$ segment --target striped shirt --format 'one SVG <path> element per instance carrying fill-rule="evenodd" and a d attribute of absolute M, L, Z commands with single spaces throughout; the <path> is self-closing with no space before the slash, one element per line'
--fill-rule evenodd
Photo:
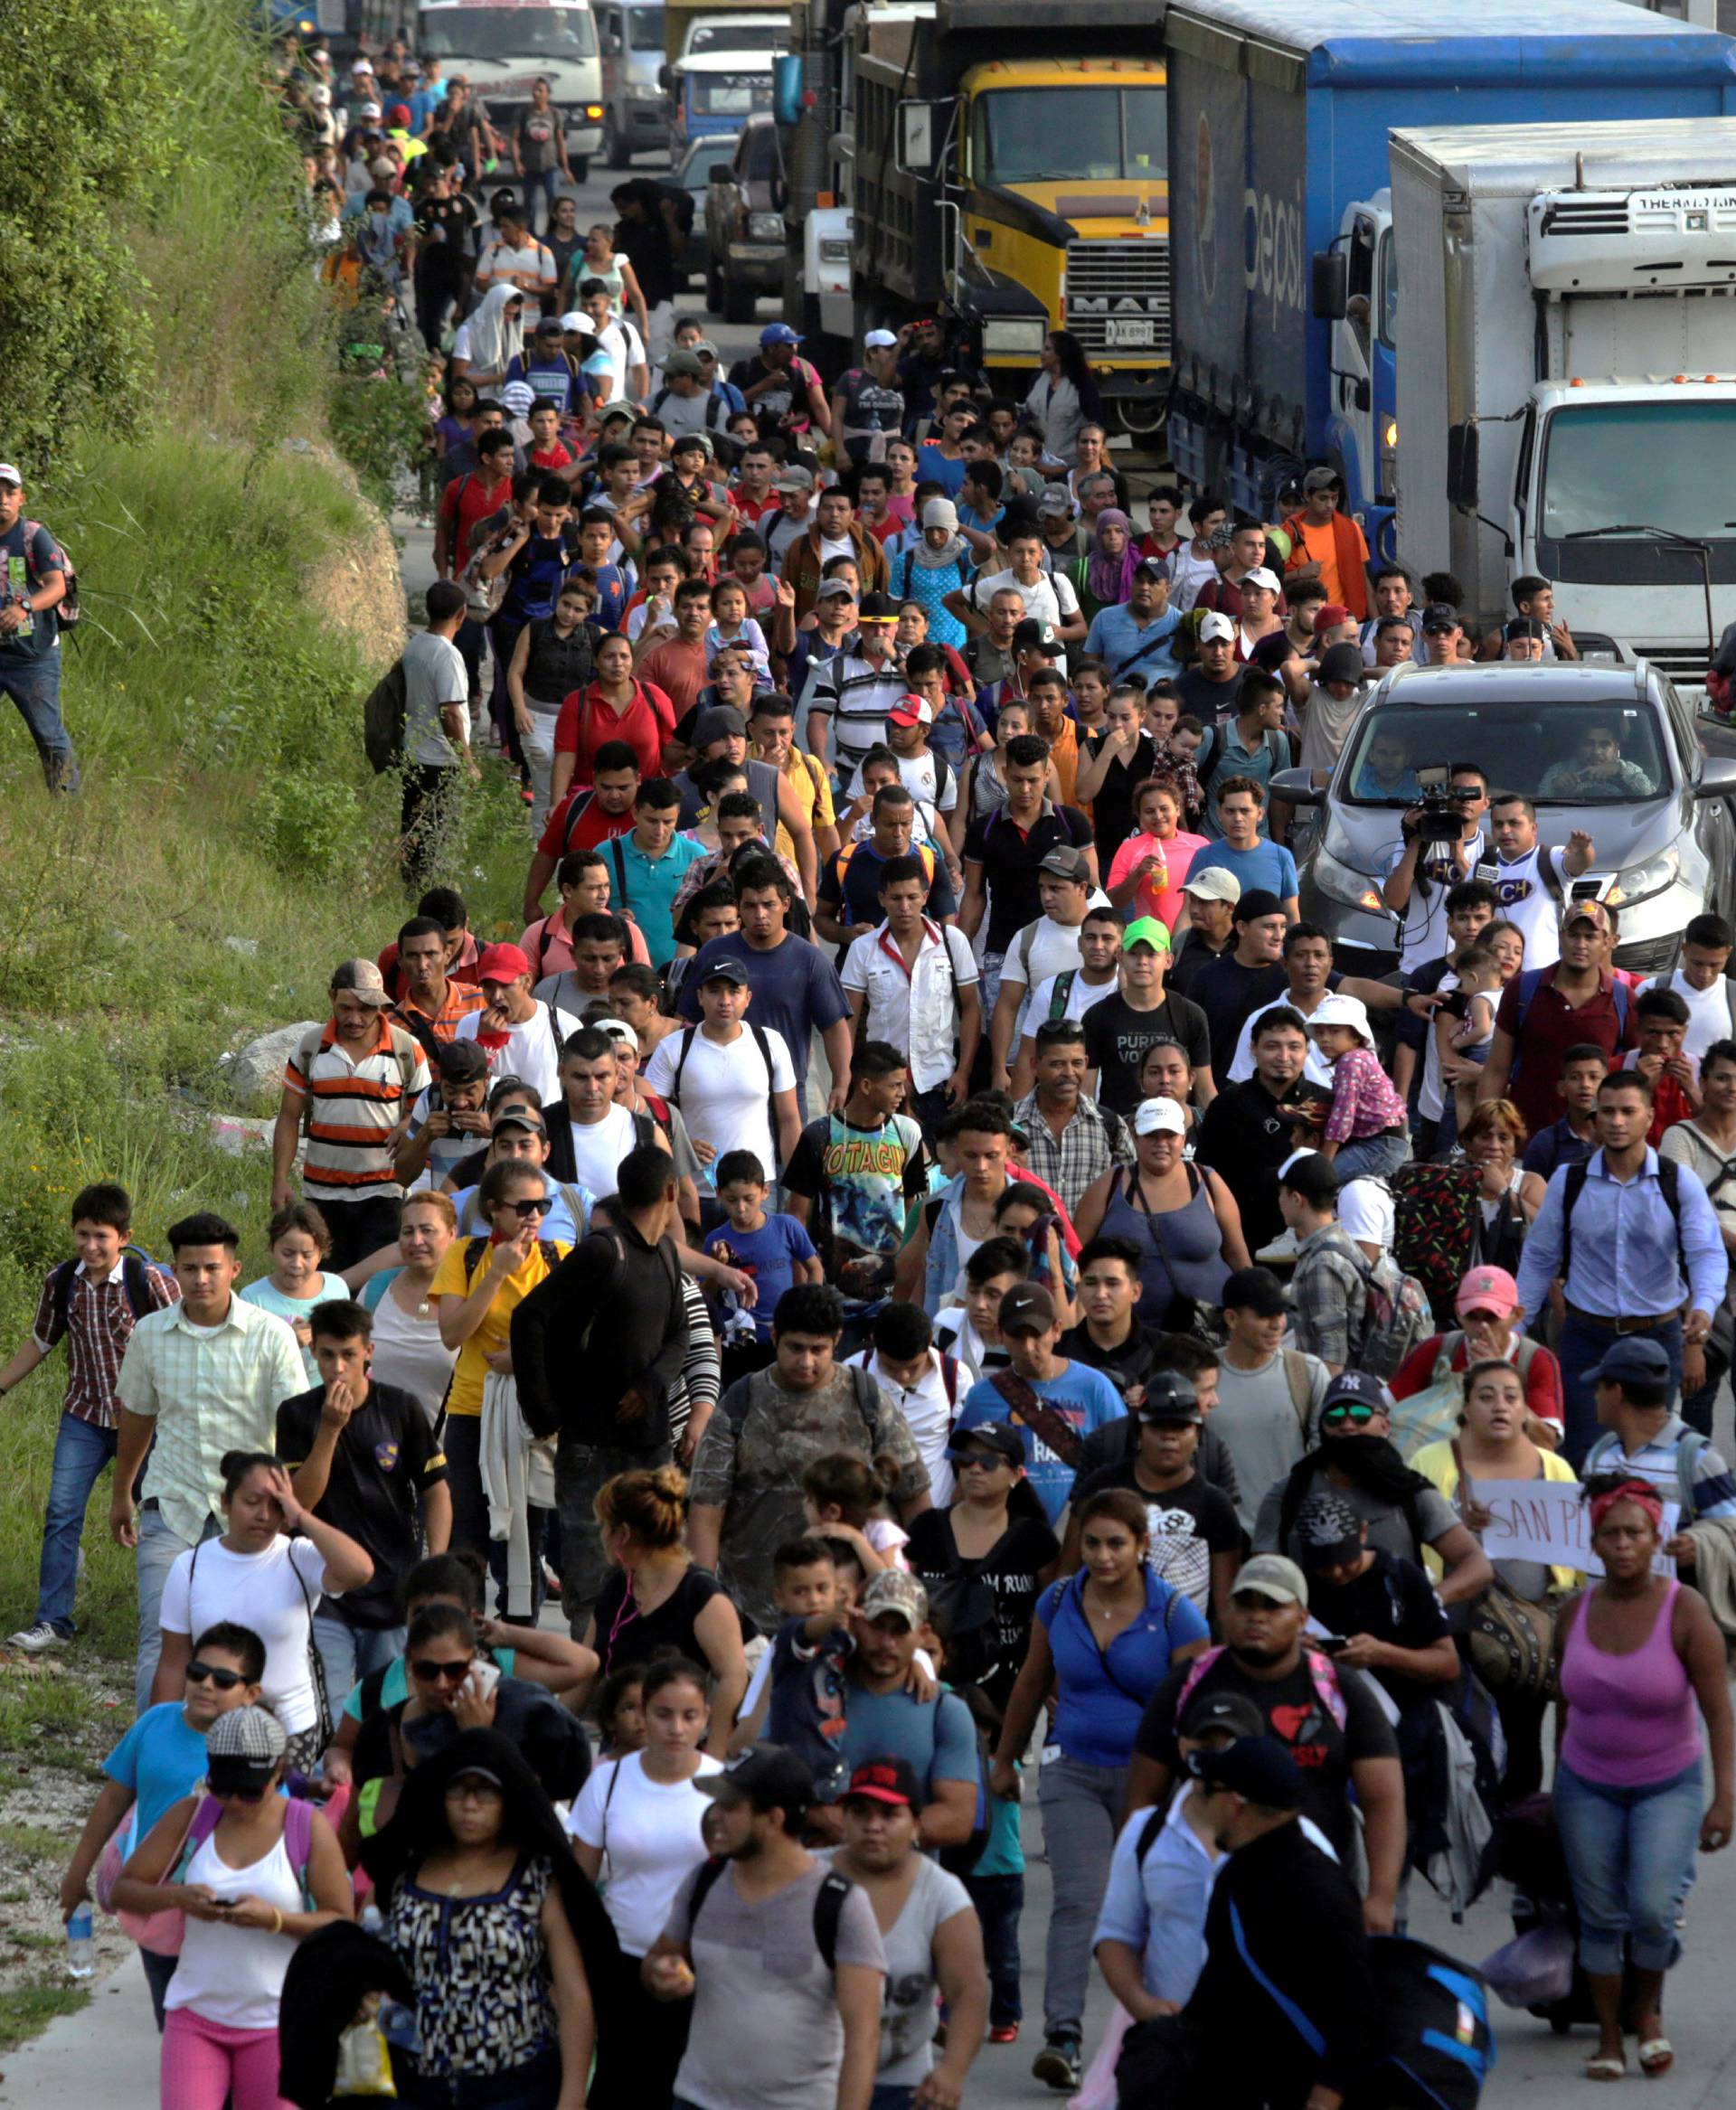
<path fill-rule="evenodd" d="M 1692 1465 L 1692 1499 L 1685 1499 L 1678 1474 L 1678 1452 L 1689 1427 L 1678 1415 L 1672 1415 L 1632 1454 L 1624 1451 L 1618 1433 L 1606 1432 L 1594 1445 L 1582 1471 L 1586 1477 L 1613 1474 L 1622 1480 L 1643 1480 L 1655 1487 L 1664 1501 L 1676 1502 L 1681 1510 L 1680 1529 L 1694 1521 L 1736 1517 L 1736 1479 L 1718 1452 L 1708 1444 L 1699 1446 Z"/>
<path fill-rule="evenodd" d="M 46 1354 L 63 1338 L 67 1341 L 69 1371 L 62 1411 L 99 1427 L 112 1429 L 117 1426 L 116 1393 L 122 1360 L 137 1323 L 120 1263 L 104 1282 L 92 1284 L 81 1261 L 76 1263 L 63 1306 L 56 1295 L 57 1267 L 45 1277 L 33 1327 L 33 1343 Z M 179 1287 L 171 1276 L 153 1265 L 143 1269 L 144 1292 L 154 1310 L 165 1308 L 179 1297 Z"/>
<path fill-rule="evenodd" d="M 426 1013 L 407 994 L 390 1008 L 389 1022 L 407 1031 L 420 1044 L 425 1054 L 430 1052 L 430 1042 L 443 1043 L 453 1039 L 459 1021 L 482 1008 L 486 1000 L 480 987 L 473 984 L 462 983 L 448 975 L 445 1000 L 435 1014 Z"/>
<path fill-rule="evenodd" d="M 804 702 L 807 714 L 824 714 L 835 720 L 833 761 L 841 777 L 848 777 L 873 747 L 883 742 L 886 714 L 909 691 L 909 683 L 894 659 L 877 666 L 855 653 L 841 653 L 817 668 L 808 683 Z"/>
<path fill-rule="evenodd" d="M 311 1201 L 347 1201 L 373 1195 L 397 1197 L 403 1192 L 393 1173 L 392 1142 L 417 1097 L 430 1086 L 428 1060 L 414 1037 L 382 1016 L 375 1036 L 360 1057 L 354 1060 L 337 1040 L 334 1021 L 304 1038 L 285 1069 L 284 1089 L 307 1102 L 303 1192 Z"/>
<path fill-rule="evenodd" d="M 306 1370 L 295 1335 L 286 1322 L 232 1294 L 225 1318 L 214 1328 L 193 1327 L 178 1302 L 136 1323 L 122 1361 L 115 1396 L 119 1408 L 157 1422 L 143 1490 L 146 1501 L 157 1501 L 165 1524 L 186 1544 L 198 1542 L 208 1517 L 218 1515 L 222 1482 L 221 1461 L 229 1450 L 271 1451 L 278 1408 L 284 1400 L 307 1390 Z"/>

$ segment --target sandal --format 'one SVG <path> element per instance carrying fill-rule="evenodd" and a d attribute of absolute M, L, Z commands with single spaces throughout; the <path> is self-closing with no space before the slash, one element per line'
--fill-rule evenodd
<path fill-rule="evenodd" d="M 1668 2039 L 1660 2036 L 1641 2043 L 1638 2048 L 1638 2062 L 1642 2073 L 1648 2077 L 1658 2077 L 1670 2070 L 1674 2062 L 1674 2049 Z"/>
<path fill-rule="evenodd" d="M 1583 2077 L 1588 2080 L 1605 2083 L 1623 2081 L 1626 2074 L 1625 2055 L 1609 2055 L 1598 2054 L 1588 2057 L 1583 2068 Z"/>

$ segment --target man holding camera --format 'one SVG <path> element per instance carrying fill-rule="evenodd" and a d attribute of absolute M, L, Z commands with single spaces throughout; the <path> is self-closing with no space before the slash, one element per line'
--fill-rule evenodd
<path fill-rule="evenodd" d="M 1382 896 L 1399 919 L 1400 966 L 1406 971 L 1446 950 L 1446 905 L 1448 890 L 1470 876 L 1488 849 L 1481 823 L 1489 803 L 1488 779 L 1475 763 L 1452 763 L 1444 792 L 1436 796 L 1425 788 L 1423 803 L 1407 809 L 1402 817 L 1402 843 L 1393 856 Z"/>

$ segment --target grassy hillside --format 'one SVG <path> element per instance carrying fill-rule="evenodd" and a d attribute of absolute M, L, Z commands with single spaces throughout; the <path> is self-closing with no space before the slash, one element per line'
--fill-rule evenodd
<path fill-rule="evenodd" d="M 82 794 L 51 805 L 23 723 L 0 702 L 0 859 L 8 900 L 0 922 L 0 1353 L 26 1330 L 42 1270 L 67 1251 L 70 1196 L 88 1178 L 119 1177 L 135 1193 L 140 1241 L 161 1254 L 166 1224 L 195 1205 L 224 1209 L 243 1227 L 248 1274 L 260 1271 L 269 1178 L 264 1156 L 226 1154 L 211 1141 L 211 1114 L 229 1108 L 218 1058 L 256 1032 L 317 1012 L 334 963 L 384 942 L 407 910 L 392 861 L 396 787 L 371 777 L 361 756 L 359 709 L 404 613 L 388 536 L 326 443 L 337 378 L 330 323 L 296 212 L 299 168 L 263 81 L 262 51 L 217 0 L 12 0 L 7 95 L 0 100 L 0 371 L 41 373 L 42 388 L 0 407 L 0 457 L 19 460 L 31 484 L 29 505 L 72 550 L 89 613 L 66 657 L 63 704 L 85 770 Z M 0 1634 L 28 1617 L 63 1367 L 59 1356 L 0 1405 Z M 481 799 L 451 878 L 472 896 L 482 928 L 510 918 L 525 853 L 522 812 L 498 787 Z M 101 1493 L 92 1506 L 84 1602 L 97 1647 L 130 1652 L 133 1625 L 130 1563 L 107 1543 Z M 39 268 L 44 212 L 81 260 L 71 279 Z M 14 1717 L 0 1704 L 0 1749 Z"/>

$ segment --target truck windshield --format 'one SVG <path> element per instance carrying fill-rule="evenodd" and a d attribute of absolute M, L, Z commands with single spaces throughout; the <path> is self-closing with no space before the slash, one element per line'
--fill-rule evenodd
<path fill-rule="evenodd" d="M 662 8 L 648 7 L 628 9 L 627 16 L 629 49 L 637 52 L 663 51 L 665 40 L 665 21 Z"/>
<path fill-rule="evenodd" d="M 733 23 L 725 20 L 702 23 L 694 26 L 684 56 L 738 52 L 771 52 L 784 49 L 788 42 L 788 28 L 785 24 L 766 23 Z"/>
<path fill-rule="evenodd" d="M 1034 182 L 1164 178 L 1166 174 L 1166 117 L 1164 88 L 1155 85 L 1135 89 L 1102 87 L 990 90 L 976 98 L 973 165 L 976 179 L 1008 186 Z"/>
<path fill-rule="evenodd" d="M 1511 693 L 1473 704 L 1443 706 L 1396 702 L 1370 711 L 1354 729 L 1354 749 L 1335 796 L 1350 804 L 1405 807 L 1418 803 L 1420 768 L 1450 765 L 1458 757 L 1499 756 L 1501 787 L 1541 803 L 1569 805 L 1624 802 L 1667 792 L 1671 781 L 1653 711 L 1632 703 L 1529 702 L 1524 694 L 1530 670 L 1515 666 Z"/>
<path fill-rule="evenodd" d="M 1736 403 L 1686 400 L 1593 403 L 1559 410 L 1549 419 L 1543 481 L 1541 532 L 1556 542 L 1587 532 L 1636 523 L 1700 540 L 1730 542 L 1736 513 L 1728 470 L 1736 439 Z"/>
<path fill-rule="evenodd" d="M 598 49 L 593 18 L 589 6 L 477 6 L 429 8 L 419 16 L 418 39 L 424 58 L 487 60 L 528 57 L 566 61 L 595 55 Z"/>

